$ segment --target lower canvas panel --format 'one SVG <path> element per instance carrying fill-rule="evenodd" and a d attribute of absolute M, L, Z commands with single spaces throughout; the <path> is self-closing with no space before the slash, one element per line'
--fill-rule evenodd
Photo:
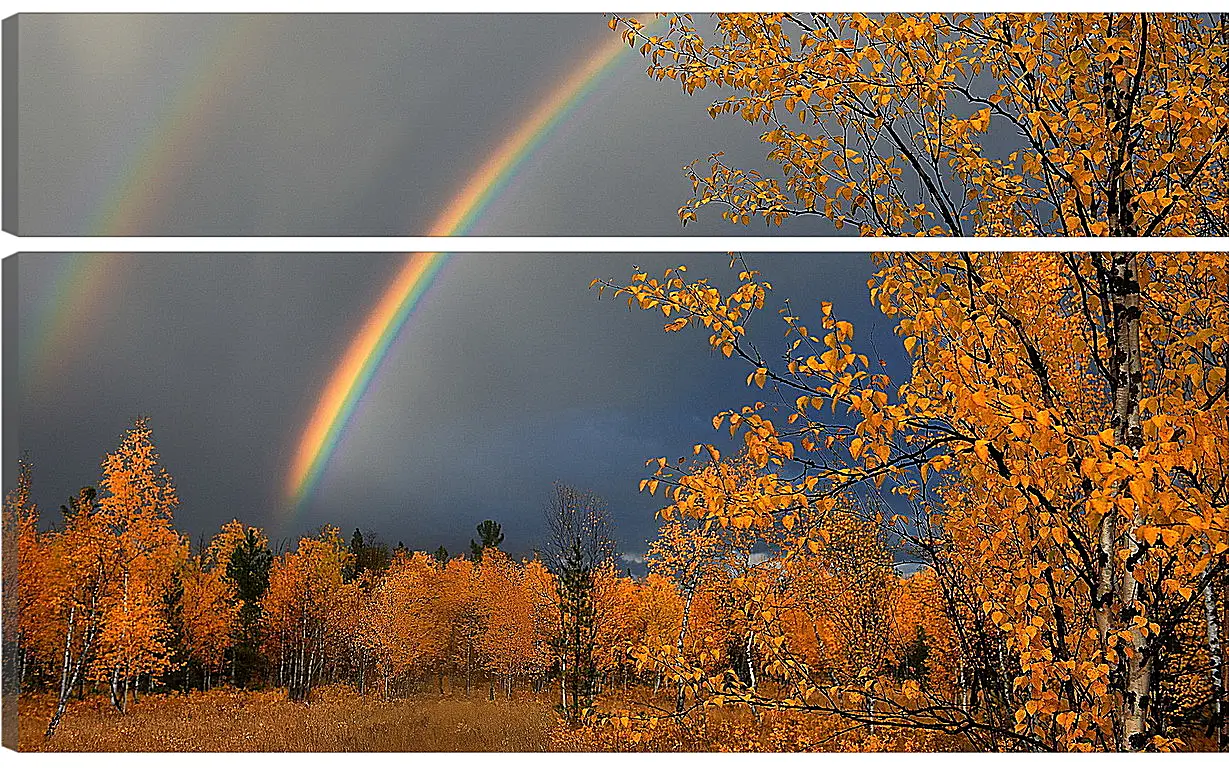
<path fill-rule="evenodd" d="M 4 261 L 5 745 L 23 750 L 146 751 L 794 751 L 1225 750 L 1224 636 L 1229 543 L 1226 259 L 1224 254 L 603 254 L 19 254 Z"/>

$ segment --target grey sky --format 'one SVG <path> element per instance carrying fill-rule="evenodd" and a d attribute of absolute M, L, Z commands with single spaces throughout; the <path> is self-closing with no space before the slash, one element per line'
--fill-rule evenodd
<path fill-rule="evenodd" d="M 18 24 L 19 235 L 424 235 L 435 217 L 470 176 L 568 73 L 615 36 L 601 14 L 398 15 L 21 15 Z M 704 109 L 716 93 L 686 97 L 675 83 L 649 80 L 643 58 L 628 49 L 583 104 L 555 129 L 474 225 L 473 235 L 582 235 L 763 234 L 763 224 L 745 228 L 723 222 L 715 211 L 683 230 L 675 212 L 691 192 L 680 166 L 723 149 L 731 162 L 764 169 L 767 147 L 757 141 L 759 130 L 736 119 L 712 120 Z M 821 222 L 799 220 L 778 231 L 784 234 L 824 234 L 832 231 Z"/>
<path fill-rule="evenodd" d="M 595 275 L 625 280 L 636 263 L 654 272 L 681 262 L 729 281 L 726 255 L 456 255 L 390 351 L 313 494 L 294 518 L 286 518 L 283 485 L 296 443 L 328 376 L 399 263 L 399 257 L 371 255 L 25 255 L 5 265 L 5 421 L 35 463 L 35 499 L 52 511 L 81 485 L 97 483 L 99 462 L 136 415 L 146 414 L 183 500 L 176 523 L 195 537 L 234 517 L 271 528 L 275 537 L 303 534 L 325 522 L 367 529 L 415 548 L 463 547 L 484 517 L 504 522 L 508 548 L 525 553 L 539 540 L 541 508 L 555 479 L 592 490 L 609 499 L 625 552 L 643 552 L 658 501 L 636 493 L 645 458 L 688 453 L 694 443 L 713 439 L 712 414 L 755 400 L 742 368 L 709 352 L 702 333 L 663 334 L 660 319 L 596 297 L 586 286 Z M 570 70 L 614 36 L 600 15 L 445 15 L 147 16 L 120 14 L 18 17 L 18 232 L 23 235 L 422 235 L 467 179 Z M 680 166 L 723 149 L 732 165 L 764 168 L 766 148 L 742 120 L 708 118 L 709 95 L 686 97 L 674 83 L 649 80 L 641 57 L 628 52 L 516 174 L 469 231 L 477 235 L 731 235 L 764 233 L 762 225 L 736 228 L 712 213 L 683 230 L 675 212 L 691 192 Z M 828 298 L 864 332 L 875 320 L 881 356 L 900 366 L 899 346 L 867 300 L 868 256 L 814 255 L 752 257 L 803 311 Z M 781 327 L 772 302 L 752 331 L 769 355 L 780 349 Z M 783 234 L 831 234 L 812 218 L 771 231 Z M 65 277 L 87 273 L 89 290 L 74 292 Z M 16 457 L 6 452 L 6 478 Z"/>
<path fill-rule="evenodd" d="M 723 440 L 710 426 L 713 413 L 764 397 L 744 384 L 746 369 L 708 351 L 704 331 L 664 334 L 661 319 L 586 288 L 592 277 L 628 278 L 635 263 L 653 273 L 680 262 L 728 287 L 728 256 L 617 254 L 589 255 L 474 254 L 453 256 L 391 349 L 316 490 L 296 519 L 282 518 L 284 482 L 294 447 L 327 377 L 401 260 L 379 255 L 21 255 L 5 262 L 5 311 L 5 422 L 35 463 L 35 499 L 52 511 L 82 485 L 98 483 L 99 463 L 136 415 L 149 415 L 164 462 L 176 479 L 182 500 L 176 524 L 194 537 L 233 517 L 272 528 L 276 536 L 296 536 L 329 521 L 350 532 L 356 525 L 416 548 L 462 547 L 484 517 L 503 522 L 511 550 L 527 553 L 539 539 L 541 509 L 553 480 L 591 489 L 610 500 L 625 551 L 642 553 L 658 501 L 636 492 L 648 457 L 689 455 L 694 442 Z M 878 354 L 899 371 L 904 355 L 886 320 L 870 306 L 865 282 L 873 267 L 866 255 L 748 255 L 778 288 L 750 330 L 766 356 L 783 352 L 778 306 L 786 296 L 806 315 L 827 298 L 869 339 L 873 322 Z M 56 290 L 55 278 L 83 258 L 92 277 L 87 295 Z M 5 476 L 10 478 L 16 455 L 5 455 Z"/>

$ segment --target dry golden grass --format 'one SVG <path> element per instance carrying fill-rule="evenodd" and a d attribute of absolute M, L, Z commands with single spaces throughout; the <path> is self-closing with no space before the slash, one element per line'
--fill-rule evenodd
<path fill-rule="evenodd" d="M 292 704 L 281 690 L 258 692 L 219 688 L 207 693 L 149 695 L 132 705 L 127 716 L 115 712 L 104 695 L 71 702 L 57 734 L 48 742 L 42 736 L 55 700 L 47 694 L 20 697 L 19 748 L 23 751 L 102 751 L 338 752 L 359 751 L 415 752 L 536 751 L 834 751 L 944 749 L 943 745 L 882 732 L 871 739 L 863 728 L 834 738 L 830 719 L 766 712 L 755 717 L 742 708 L 708 711 L 681 724 L 664 726 L 650 739 L 632 744 L 625 731 L 589 728 L 565 729 L 555 714 L 553 693 L 535 697 L 520 691 L 514 700 L 423 694 L 392 701 L 360 696 L 350 687 L 337 686 L 316 689 L 311 705 Z M 646 688 L 637 696 L 603 696 L 598 708 L 634 708 L 648 698 L 661 707 L 673 706 L 666 696 L 653 696 Z"/>
<path fill-rule="evenodd" d="M 584 726 L 574 729 L 557 728 L 552 731 L 551 751 L 678 752 L 742 752 L 765 753 L 802 752 L 932 752 L 967 751 L 972 747 L 965 739 L 931 732 L 882 727 L 871 729 L 842 717 L 760 709 L 754 713 L 741 705 L 696 710 L 680 723 L 663 717 L 655 728 L 607 726 Z M 652 694 L 646 689 L 630 695 L 616 693 L 599 698 L 597 709 L 609 712 L 646 711 L 650 706 L 658 712 L 673 710 L 674 702 L 670 697 Z"/>
<path fill-rule="evenodd" d="M 220 689 L 204 693 L 143 696 L 125 717 L 114 711 L 104 696 L 72 702 L 55 736 L 48 742 L 42 737 L 55 701 L 49 696 L 24 695 L 20 699 L 19 748 L 23 751 L 309 751 L 313 752 L 386 751 L 395 752 L 484 751 L 534 752 L 548 749 L 557 720 L 548 697 L 535 698 L 523 693 L 511 701 L 423 695 L 385 702 L 373 697 L 359 697 L 351 688 L 318 688 L 309 706 L 287 702 L 284 691 L 255 692 Z"/>
<path fill-rule="evenodd" d="M 339 686 L 317 689 L 309 706 L 288 702 L 284 691 L 257 692 L 219 689 L 206 693 L 143 696 L 126 717 L 114 711 L 104 695 L 72 702 L 55 738 L 47 742 L 42 737 L 55 701 L 49 694 L 25 694 L 19 698 L 19 750 L 33 751 L 165 752 L 170 751 L 269 752 L 471 752 L 606 751 L 629 752 L 935 752 L 968 750 L 971 746 L 961 737 L 881 727 L 874 730 L 838 718 L 732 707 L 698 712 L 679 724 L 663 720 L 660 727 L 632 741 L 633 730 L 607 727 L 564 728 L 553 709 L 553 694 L 534 696 L 520 692 L 514 700 L 422 695 L 391 701 L 358 696 L 352 688 Z M 666 696 L 654 696 L 646 689 L 640 694 L 602 696 L 597 708 L 606 712 L 642 708 L 647 701 L 665 709 L 674 705 Z M 1189 742 L 1190 749 L 1215 751 L 1215 745 L 1205 739 Z"/>

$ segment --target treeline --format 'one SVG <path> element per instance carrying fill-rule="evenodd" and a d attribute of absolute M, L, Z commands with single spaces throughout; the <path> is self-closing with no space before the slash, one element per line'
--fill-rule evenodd
<path fill-rule="evenodd" d="M 592 677 L 566 684 L 567 668 L 589 671 L 592 647 L 570 648 L 576 625 L 593 626 L 590 595 L 597 569 L 610 570 L 613 551 L 609 538 L 594 538 L 608 524 L 597 500 L 560 486 L 551 520 L 560 525 L 550 547 L 567 579 L 559 581 L 541 560 L 517 562 L 497 549 L 504 537 L 497 522 L 483 521 L 468 557 L 449 557 L 443 546 L 430 555 L 387 546 L 356 530 L 349 544 L 330 526 L 276 555 L 262 530 L 233 520 L 194 552 L 172 521 L 179 500 L 170 474 L 160 466 L 149 424 L 140 418 L 103 462 L 99 490 L 86 486 L 61 509 L 63 524 L 43 531 L 38 507 L 31 502 L 32 466 L 22 461 L 16 487 L 5 497 L 5 540 L 17 543 L 14 579 L 6 578 L 5 597 L 17 630 L 6 637 L 6 657 L 23 689 L 52 690 L 58 699 L 46 734 L 53 735 L 71 696 L 103 691 L 121 713 L 148 691 L 204 689 L 222 683 L 245 687 L 283 686 L 292 700 L 308 701 L 316 684 L 343 682 L 388 696 L 423 687 L 433 676 L 441 693 L 446 679 L 463 682 L 467 695 L 479 679 L 511 696 L 517 683 L 541 690 L 552 677 L 560 680 L 560 706 L 575 715 L 591 699 Z M 574 558 L 596 542 L 598 557 Z"/>
<path fill-rule="evenodd" d="M 424 692 L 513 697 L 518 690 L 550 693 L 574 723 L 602 690 L 648 689 L 687 704 L 676 663 L 647 659 L 644 649 L 670 649 L 716 673 L 723 671 L 753 687 L 769 671 L 741 599 L 768 583 L 790 592 L 805 584 L 818 602 L 795 601 L 789 611 L 790 643 L 824 666 L 834 682 L 870 663 L 902 679 L 929 679 L 952 686 L 951 632 L 932 609 L 937 585 L 929 574 L 899 579 L 881 540 L 849 517 L 852 539 L 838 570 L 829 556 L 786 562 L 751 551 L 755 540 L 738 527 L 705 529 L 667 520 L 648 554 L 650 574 L 642 580 L 618 574 L 605 506 L 593 496 L 557 485 L 545 512 L 550 533 L 542 559 L 516 560 L 498 549 L 503 533 L 493 520 L 481 524 L 468 556 L 393 549 L 356 530 L 349 543 L 331 526 L 276 555 L 262 530 L 233 520 L 195 551 L 171 523 L 177 495 L 170 475 L 160 466 L 148 423 L 140 419 L 104 463 L 99 493 L 87 486 L 62 509 L 62 525 L 41 531 L 38 508 L 30 502 L 31 467 L 23 462 L 17 486 L 5 500 L 5 522 L 18 545 L 17 630 L 12 650 L 23 689 L 56 693 L 58 703 L 46 732 L 53 735 L 71 697 L 101 692 L 123 713 L 146 693 L 203 689 L 222 684 L 248 688 L 281 687 L 292 700 L 308 702 L 317 685 L 346 683 L 362 695 L 391 697 Z M 856 572 L 859 590 L 846 589 Z"/>

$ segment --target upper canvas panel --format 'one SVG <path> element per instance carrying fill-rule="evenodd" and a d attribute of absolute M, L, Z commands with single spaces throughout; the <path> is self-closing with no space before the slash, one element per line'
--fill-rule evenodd
<path fill-rule="evenodd" d="M 1215 14 L 984 16 L 771 15 L 632 19 L 597 15 L 34 15 L 5 21 L 5 229 L 20 235 L 763 235 L 1225 235 L 1229 143 L 1229 22 Z"/>

